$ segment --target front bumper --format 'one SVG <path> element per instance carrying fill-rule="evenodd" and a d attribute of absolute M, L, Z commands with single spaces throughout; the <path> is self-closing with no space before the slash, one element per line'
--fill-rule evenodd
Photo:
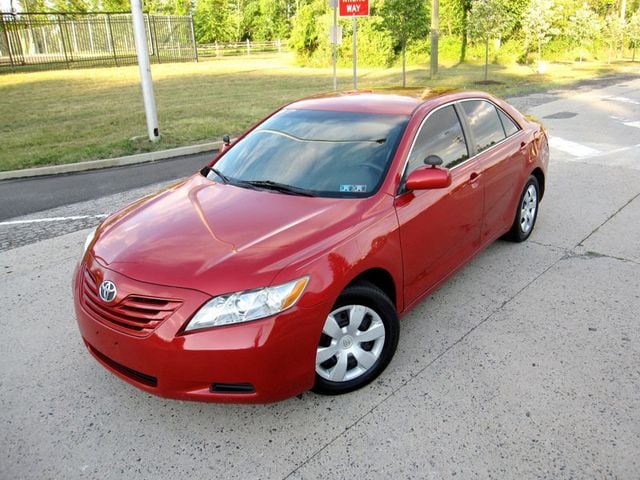
<path fill-rule="evenodd" d="M 112 280 L 125 291 L 181 299 L 183 304 L 147 336 L 129 335 L 110 325 L 83 303 L 83 268 L 81 264 L 74 275 L 74 300 L 77 319 L 81 334 L 88 349 L 99 362 L 117 376 L 143 390 L 164 397 L 186 400 L 244 403 L 268 403 L 288 398 L 308 390 L 314 383 L 316 349 L 324 321 L 331 308 L 330 301 L 310 309 L 296 307 L 275 316 L 246 323 L 191 332 L 187 334 L 180 333 L 185 323 L 210 297 L 198 291 L 154 285 L 138 282 L 100 266 L 104 279 Z"/>

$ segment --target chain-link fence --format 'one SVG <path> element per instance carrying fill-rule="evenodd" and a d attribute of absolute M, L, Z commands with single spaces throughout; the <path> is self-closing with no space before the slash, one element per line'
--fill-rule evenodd
<path fill-rule="evenodd" d="M 115 66 L 136 64 L 137 60 L 131 13 L 18 13 L 1 13 L 0 18 L 0 72 L 99 66 Z M 155 63 L 197 60 L 197 55 L 192 18 L 188 16 L 144 14 L 144 19 L 150 60 Z"/>

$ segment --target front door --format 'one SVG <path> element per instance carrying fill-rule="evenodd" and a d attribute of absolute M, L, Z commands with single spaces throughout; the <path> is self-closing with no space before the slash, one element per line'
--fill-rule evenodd
<path fill-rule="evenodd" d="M 476 252 L 479 246 L 483 211 L 483 193 L 481 164 L 475 158 L 470 160 L 464 134 L 456 110 L 451 104 L 432 112 L 423 122 L 410 153 L 404 179 L 415 169 L 424 165 L 424 159 L 434 154 L 442 159 L 444 167 L 451 169 L 452 182 L 449 188 L 429 190 L 401 192 L 396 199 L 396 211 L 398 217 L 403 255 L 405 303 L 408 307 L 438 284 Z"/>

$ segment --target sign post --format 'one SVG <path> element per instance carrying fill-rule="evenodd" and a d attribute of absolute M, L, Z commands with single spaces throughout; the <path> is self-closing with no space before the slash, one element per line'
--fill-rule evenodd
<path fill-rule="evenodd" d="M 352 17 L 353 27 L 353 89 L 357 91 L 357 22 L 356 17 L 361 16 L 369 16 L 369 0 L 340 0 L 340 4 L 339 8 L 341 17 Z"/>
<path fill-rule="evenodd" d="M 329 0 L 329 4 L 333 11 L 333 25 L 330 36 L 333 49 L 333 88 L 335 92 L 337 89 L 337 46 L 339 42 L 338 33 L 337 18 L 338 0 Z"/>

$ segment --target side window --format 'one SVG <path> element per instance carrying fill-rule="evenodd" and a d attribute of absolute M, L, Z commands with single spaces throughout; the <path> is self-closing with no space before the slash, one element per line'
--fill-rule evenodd
<path fill-rule="evenodd" d="M 430 155 L 436 155 L 443 159 L 443 166 L 450 168 L 469 158 L 468 152 L 461 124 L 453 106 L 447 106 L 436 111 L 429 116 L 419 132 L 409 158 L 406 174 L 407 175 L 417 168 L 425 165 L 424 160 Z"/>
<path fill-rule="evenodd" d="M 519 128 L 510 117 L 506 114 L 500 109 L 498 107 L 498 113 L 507 137 L 509 137 L 519 131 Z"/>
<path fill-rule="evenodd" d="M 495 106 L 488 102 L 480 100 L 478 100 L 460 102 L 466 114 L 468 123 L 474 138 L 476 150 L 480 152 L 505 139 L 506 135 Z"/>

